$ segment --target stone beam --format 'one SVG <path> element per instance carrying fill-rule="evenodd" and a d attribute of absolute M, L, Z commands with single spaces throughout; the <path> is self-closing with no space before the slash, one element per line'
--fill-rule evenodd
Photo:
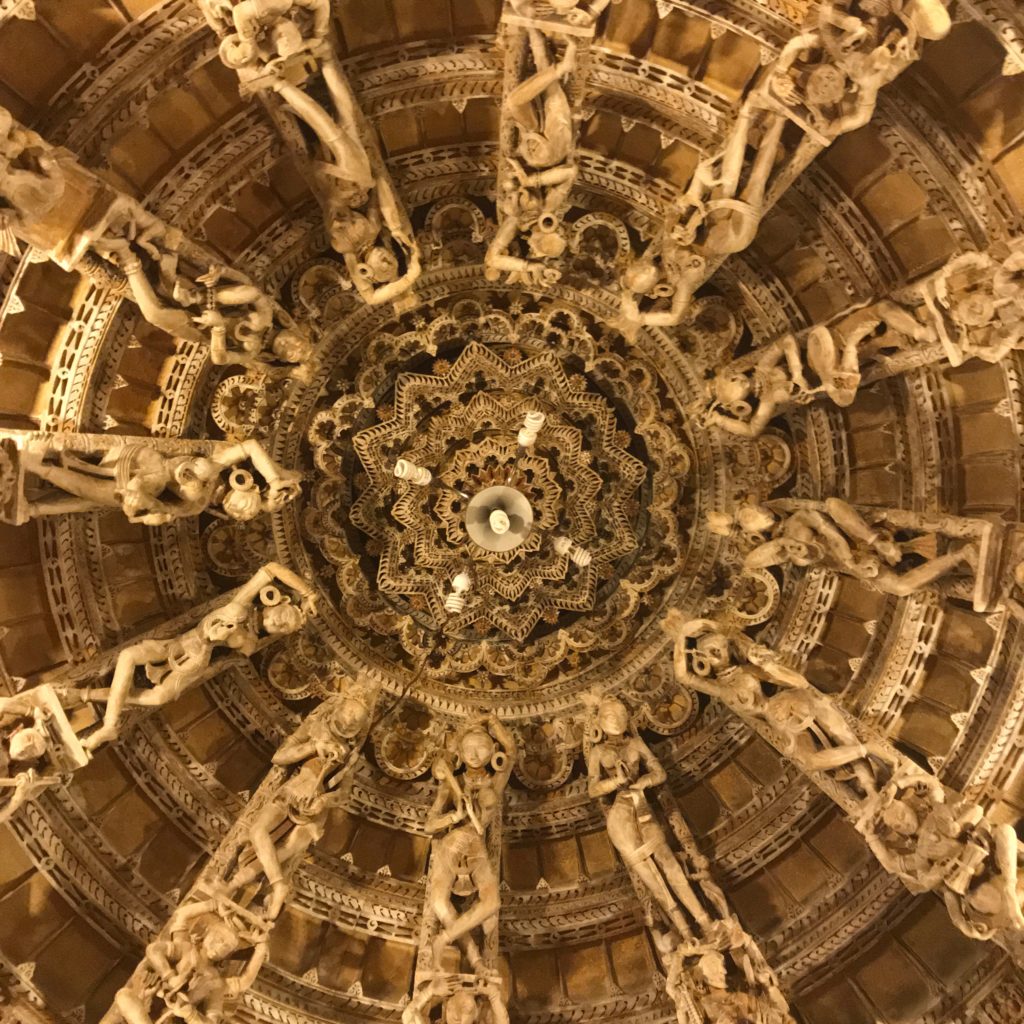
<path fill-rule="evenodd" d="M 279 5 L 258 5 L 249 0 L 195 0 L 213 31 L 221 38 L 220 59 L 238 74 L 241 95 L 259 98 L 298 162 L 320 204 L 331 245 L 343 257 L 351 281 L 364 301 L 371 305 L 406 300 L 421 271 L 421 256 L 407 213 L 384 162 L 378 135 L 363 113 L 339 60 L 330 0 L 299 0 L 282 14 Z"/>
<path fill-rule="evenodd" d="M 699 161 L 687 190 L 677 198 L 661 232 L 644 255 L 628 266 L 621 276 L 623 326 L 632 334 L 640 328 L 679 325 L 696 291 L 728 256 L 745 250 L 752 242 L 765 215 L 818 155 L 840 136 L 865 126 L 872 118 L 880 91 L 920 57 L 926 40 L 944 38 L 952 24 L 943 0 L 918 0 L 894 5 L 903 9 L 880 17 L 847 13 L 830 0 L 820 5 L 807 28 L 789 41 L 746 97 L 721 147 Z M 796 146 L 782 139 L 785 129 L 794 127 L 800 132 Z"/>
<path fill-rule="evenodd" d="M 916 764 L 870 726 L 854 718 L 835 699 L 817 690 L 776 652 L 758 644 L 725 618 L 685 620 L 679 612 L 671 612 L 663 625 L 675 642 L 675 671 L 680 683 L 723 702 L 757 733 L 791 761 L 844 810 L 884 868 L 898 877 L 913 893 L 934 892 L 941 897 L 955 926 L 970 938 L 994 941 L 1009 952 L 1018 966 L 1024 963 L 1024 916 L 1017 876 L 1024 852 L 1012 826 L 991 821 L 980 806 L 945 786 L 934 774 Z"/>

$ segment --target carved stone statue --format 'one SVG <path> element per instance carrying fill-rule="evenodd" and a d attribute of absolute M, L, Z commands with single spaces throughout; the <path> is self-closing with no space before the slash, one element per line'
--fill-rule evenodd
<path fill-rule="evenodd" d="M 792 1024 L 792 1019 L 786 1010 L 770 1003 L 767 999 L 730 985 L 724 953 L 705 943 L 680 943 L 670 956 L 666 988 L 676 1005 L 678 1024 L 745 1024 L 756 1021 L 760 1024 Z"/>
<path fill-rule="evenodd" d="M 1024 883 L 1019 876 L 1024 854 L 1012 826 L 992 824 L 978 805 L 949 791 L 935 778 L 850 716 L 831 698 L 812 688 L 803 676 L 780 664 L 776 654 L 714 621 L 702 619 L 687 621 L 675 610 L 664 621 L 664 629 L 675 641 L 675 671 L 680 683 L 721 700 L 754 727 L 769 726 L 762 734 L 845 808 L 883 866 L 896 875 L 914 892 L 937 891 L 942 895 L 954 924 L 969 937 L 998 940 L 1019 962 L 1024 954 Z"/>
<path fill-rule="evenodd" d="M 167 639 L 148 639 L 124 648 L 118 656 L 109 688 L 66 691 L 63 698 L 105 702 L 103 725 L 87 737 L 83 745 L 89 751 L 118 738 L 123 708 L 130 706 L 162 706 L 177 699 L 202 681 L 217 648 L 222 647 L 251 656 L 265 638 L 297 632 L 315 612 L 314 593 L 306 581 L 291 570 L 276 563 L 269 563 L 234 593 L 228 602 L 210 612 L 194 627 L 181 635 Z M 300 602 L 294 603 L 271 585 L 276 580 L 299 594 Z M 145 670 L 147 685 L 138 686 L 136 677 L 138 667 Z"/>
<path fill-rule="evenodd" d="M 249 827 L 248 844 L 253 856 L 224 884 L 225 891 L 235 896 L 255 881 L 264 880 L 269 889 L 263 911 L 270 921 L 276 920 L 282 910 L 290 888 L 290 877 L 311 846 L 322 837 L 329 810 L 337 798 L 339 788 L 353 768 L 369 727 L 374 697 L 373 689 L 349 682 L 340 693 L 325 700 L 280 747 L 273 757 L 274 764 L 291 770 L 291 774 L 274 793 Z"/>
<path fill-rule="evenodd" d="M 663 784 L 666 778 L 665 770 L 641 737 L 631 730 L 628 708 L 615 697 L 604 697 L 597 708 L 597 724 L 602 738 L 592 746 L 587 759 L 590 797 L 597 798 L 612 797 L 607 812 L 607 833 L 627 867 L 637 875 L 679 935 L 692 936 L 693 928 L 684 911 L 702 928 L 710 927 L 710 918 L 690 883 L 646 795 L 648 789 Z"/>
<path fill-rule="evenodd" d="M 217 1024 L 231 1017 L 234 1000 L 251 986 L 268 955 L 269 922 L 221 896 L 212 899 L 191 901 L 179 908 L 159 937 L 147 946 L 143 968 L 116 994 L 113 1005 L 100 1024 L 153 1024 L 173 1017 L 189 1024 Z"/>
<path fill-rule="evenodd" d="M 722 258 L 750 246 L 763 218 L 785 185 L 796 177 L 820 151 L 841 135 L 868 124 L 877 104 L 879 92 L 920 56 L 922 39 L 940 39 L 950 31 L 951 20 L 942 0 L 911 0 L 884 5 L 842 4 L 832 1 L 819 5 L 817 23 L 790 40 L 744 103 L 720 148 L 701 159 L 685 192 L 678 198 L 664 231 L 665 239 L 621 276 L 622 319 L 629 334 L 641 326 L 674 326 L 681 322 L 697 288 Z M 781 146 L 786 124 L 796 125 L 805 137 L 796 145 Z M 846 352 L 843 372 L 848 372 L 853 357 Z M 641 309 L 637 296 L 647 296 L 649 308 Z M 671 304 L 665 309 L 663 301 L 671 295 Z"/>
<path fill-rule="evenodd" d="M 493 717 L 468 725 L 457 739 L 458 757 L 465 769 L 457 775 L 445 756 L 436 760 L 433 773 L 441 784 L 426 821 L 425 830 L 436 837 L 432 840 L 426 905 L 440 927 L 432 945 L 432 968 L 439 971 L 446 947 L 459 944 L 471 968 L 478 973 L 486 967 L 482 951 L 496 931 L 500 900 L 494 850 L 490 849 L 491 830 L 500 817 L 501 801 L 511 773 L 516 752 L 515 740 L 498 719 Z M 453 898 L 459 898 L 469 905 L 457 910 Z"/>
<path fill-rule="evenodd" d="M 964 933 L 983 941 L 1005 932 L 1024 932 L 1024 880 L 1019 876 L 1024 854 L 1012 825 L 989 823 L 980 805 L 950 794 L 935 777 L 909 763 L 894 774 L 889 783 L 866 807 L 856 826 L 884 867 L 901 878 L 913 892 L 940 889 L 952 920 Z"/>
<path fill-rule="evenodd" d="M 0 698 L 0 824 L 4 823 L 22 806 L 51 786 L 60 782 L 61 773 L 84 766 L 88 761 L 88 755 L 80 744 L 52 687 L 43 684 L 19 695 Z"/>
<path fill-rule="evenodd" d="M 23 222 L 41 217 L 50 211 L 61 198 L 64 188 L 64 175 L 59 163 L 58 153 L 37 134 L 19 125 L 7 110 L 0 106 L 0 252 L 18 256 L 20 252 L 16 237 L 16 230 Z"/>
<path fill-rule="evenodd" d="M 561 274 L 549 261 L 563 256 L 568 244 L 562 222 L 578 172 L 575 156 L 576 132 L 568 86 L 577 66 L 577 44 L 572 36 L 558 37 L 547 23 L 537 22 L 526 28 L 507 30 L 508 44 L 513 53 L 521 53 L 514 83 L 505 94 L 502 109 L 502 169 L 499 175 L 498 228 L 484 256 L 488 280 L 497 280 L 507 272 L 511 281 L 552 284 Z M 524 3 L 512 8 L 524 15 L 532 12 L 532 5 Z M 511 250 L 517 243 L 526 253 L 518 256 Z M 561 58 L 555 55 L 561 41 Z"/>
<path fill-rule="evenodd" d="M 89 446 L 90 435 L 76 435 L 69 439 L 58 435 L 0 434 L 3 460 L 10 466 L 12 479 L 20 480 L 19 494 L 0 494 L 0 516 L 16 523 L 43 516 L 116 508 L 121 509 L 130 522 L 160 526 L 180 518 L 210 512 L 245 522 L 268 510 L 277 510 L 298 495 L 300 475 L 280 468 L 257 440 L 190 446 L 188 442 L 97 436 L 94 448 Z M 249 464 L 263 482 L 262 487 L 244 464 Z"/>
<path fill-rule="evenodd" d="M 343 256 L 351 280 L 363 300 L 372 306 L 395 300 L 407 293 L 422 272 L 420 254 L 407 217 L 393 189 L 381 159 L 369 151 L 376 146 L 364 124 L 356 100 L 342 70 L 331 34 L 331 6 L 329 0 L 244 0 L 233 7 L 218 0 L 202 0 L 208 23 L 223 38 L 220 51 L 223 62 L 238 71 L 244 91 L 274 92 L 317 139 L 319 153 L 307 155 L 309 176 L 320 200 L 332 246 Z"/>
<path fill-rule="evenodd" d="M 878 766 L 875 759 L 888 759 L 893 752 L 870 736 L 862 736 L 846 713 L 827 696 L 814 689 L 803 675 L 785 665 L 776 653 L 711 619 L 686 620 L 674 609 L 663 620 L 663 628 L 675 641 L 674 665 L 678 681 L 692 689 L 717 698 L 744 718 L 760 720 L 773 729 L 779 750 L 807 771 L 830 773 L 858 799 L 876 792 L 879 782 Z"/>
<path fill-rule="evenodd" d="M 972 571 L 978 566 L 979 546 L 974 540 L 959 544 L 945 553 L 921 560 L 914 552 L 922 536 L 935 538 L 947 532 L 954 537 L 963 537 L 962 529 L 950 519 L 948 525 L 939 518 L 915 517 L 904 512 L 897 528 L 886 527 L 887 510 L 879 509 L 872 522 L 846 502 L 837 498 L 829 498 L 820 509 L 810 506 L 786 513 L 770 530 L 770 537 L 751 551 L 744 560 L 744 568 L 753 569 L 776 565 L 823 566 L 860 579 L 882 593 L 905 596 L 916 593 L 965 565 Z"/>
<path fill-rule="evenodd" d="M 217 261 L 210 253 L 185 240 L 179 231 L 150 214 L 136 200 L 121 194 L 111 202 L 102 216 L 81 233 L 74 246 L 80 257 L 88 252 L 116 266 L 126 277 L 133 298 L 146 320 L 172 336 L 209 344 L 213 363 L 258 366 L 266 372 L 286 374 L 303 381 L 310 379 L 313 368 L 313 345 L 310 334 L 246 275 Z"/>
<path fill-rule="evenodd" d="M 450 974 L 437 970 L 416 984 L 411 1000 L 402 1012 L 402 1024 L 430 1024 L 432 1009 L 441 1004 L 443 1009 L 439 1019 L 442 1024 L 508 1024 L 508 1014 L 502 995 L 500 976 L 490 972 L 481 976 L 475 975 Z"/>

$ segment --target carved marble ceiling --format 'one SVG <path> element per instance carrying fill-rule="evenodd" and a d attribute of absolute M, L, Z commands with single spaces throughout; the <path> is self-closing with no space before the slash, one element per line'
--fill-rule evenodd
<path fill-rule="evenodd" d="M 516 1024 L 1013 1024 L 1024 1019 L 1024 884 L 1015 880 L 1024 796 L 1024 597 L 1021 454 L 1024 431 L 1024 17 L 1014 0 L 0 0 L 0 821 L 0 1020 L 31 1024 L 380 1021 Z M 514 545 L 474 527 L 473 497 L 491 488 L 531 522 Z M 134 699 L 191 658 L 197 667 L 170 700 Z M 196 938 L 215 913 L 234 947 L 215 955 Z M 16 734 L 47 722 L 47 754 L 18 753 Z M 217 471 L 201 484 L 173 477 L 187 457 Z M 472 824 L 437 826 L 439 793 Z M 493 902 L 460 936 L 456 915 Z M 544 413 L 534 437 L 522 435 L 527 413 Z"/>

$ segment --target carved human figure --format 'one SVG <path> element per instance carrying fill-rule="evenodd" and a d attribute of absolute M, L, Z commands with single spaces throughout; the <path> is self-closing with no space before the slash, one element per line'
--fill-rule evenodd
<path fill-rule="evenodd" d="M 456 776 L 445 757 L 435 762 L 434 773 L 440 784 L 424 828 L 432 835 L 430 872 L 426 902 L 440 926 L 432 947 L 432 966 L 439 968 L 445 948 L 458 942 L 474 972 L 484 969 L 482 949 L 496 929 L 500 902 L 498 879 L 489 848 L 490 830 L 497 819 L 516 753 L 515 738 L 494 716 L 468 726 L 458 739 L 458 756 L 465 770 Z M 452 896 L 467 897 L 476 896 L 461 913 L 456 908 Z"/>
<path fill-rule="evenodd" d="M 1011 352 L 1024 348 L 1024 245 L 1017 240 L 1007 256 L 999 261 L 988 254 L 968 253 L 953 258 L 939 271 L 921 283 L 920 290 L 930 316 L 929 321 L 951 365 L 958 366 L 971 357 L 994 363 L 1003 359 Z"/>
<path fill-rule="evenodd" d="M 1024 932 L 1024 882 L 1020 868 L 1024 855 L 1012 825 L 994 825 L 985 818 L 982 808 L 974 802 L 948 794 L 938 779 L 911 764 L 896 771 L 887 786 L 867 805 L 856 824 L 879 861 L 889 871 L 899 876 L 913 892 L 941 889 L 950 916 L 960 930 L 976 939 L 989 940 L 1001 932 Z"/>
<path fill-rule="evenodd" d="M 47 214 L 61 198 L 64 188 L 64 174 L 60 166 L 57 151 L 42 140 L 40 136 L 17 123 L 6 109 L 0 107 L 0 252 L 18 256 L 20 252 L 15 234 L 24 224 Z"/>
<path fill-rule="evenodd" d="M 912 565 L 912 541 L 898 541 L 896 533 L 882 526 L 873 526 L 852 506 L 837 497 L 825 500 L 822 512 L 810 507 L 785 514 L 771 530 L 771 537 L 748 553 L 744 560 L 744 567 L 750 569 L 789 564 L 800 566 L 824 566 L 862 580 L 880 592 L 897 596 L 908 596 L 929 586 L 962 566 L 976 567 L 979 547 L 973 542 L 965 542 L 942 554 Z M 921 529 L 908 531 L 917 535 L 933 533 L 922 520 Z M 879 510 L 878 522 L 884 522 L 884 510 Z"/>
<path fill-rule="evenodd" d="M 50 686 L 43 684 L 24 693 L 0 698 L 0 824 L 4 823 L 22 806 L 59 781 L 61 771 L 70 771 L 87 763 L 88 758 L 74 734 L 58 698 Z"/>
<path fill-rule="evenodd" d="M 270 921 L 276 920 L 284 906 L 290 887 L 290 877 L 311 846 L 322 837 L 329 811 L 341 785 L 353 767 L 369 726 L 373 696 L 364 686 L 350 685 L 320 705 L 281 746 L 273 757 L 273 764 L 291 769 L 291 773 L 249 826 L 248 838 L 251 860 L 243 854 L 241 866 L 225 884 L 225 892 L 235 895 L 255 881 L 263 879 L 270 885 L 263 911 Z"/>
<path fill-rule="evenodd" d="M 41 438 L 29 437 L 15 452 L 25 473 L 49 486 L 40 490 L 27 481 L 24 514 L 28 518 L 120 507 L 130 522 L 148 525 L 161 525 L 211 510 L 238 521 L 247 521 L 266 511 L 279 509 L 299 494 L 299 474 L 282 469 L 256 440 L 219 444 L 208 454 L 167 453 L 141 439 L 131 439 L 99 453 L 73 452 Z M 244 464 L 249 463 L 265 484 L 261 488 Z"/>
<path fill-rule="evenodd" d="M 306 380 L 312 371 L 313 344 L 308 330 L 297 323 L 245 274 L 218 261 L 185 240 L 181 232 L 150 214 L 135 200 L 121 194 L 111 202 L 102 216 L 78 236 L 74 250 L 80 254 L 90 252 L 113 264 L 126 276 L 133 299 L 147 321 L 170 335 L 210 346 L 211 361 L 220 365 L 235 364 L 259 367 L 269 373 L 282 372 Z"/>
<path fill-rule="evenodd" d="M 749 992 L 730 986 L 724 956 L 720 951 L 701 945 L 694 947 L 681 944 L 670 956 L 666 989 L 677 1006 L 677 1024 L 792 1024 L 792 1018 L 783 1010 Z"/>
<path fill-rule="evenodd" d="M 417 982 L 412 997 L 402 1013 L 402 1024 L 431 1024 L 431 1010 L 439 1004 L 444 1005 L 440 1018 L 441 1024 L 508 1024 L 508 1014 L 502 995 L 500 976 L 495 971 L 472 976 L 447 973 L 434 968 L 430 974 Z"/>
<path fill-rule="evenodd" d="M 566 84 L 576 69 L 577 47 L 572 37 L 566 37 L 561 59 L 554 57 L 555 40 L 534 26 L 524 30 L 532 69 L 503 99 L 503 111 L 511 124 L 512 150 L 504 155 L 505 173 L 500 176 L 498 205 L 499 224 L 484 256 L 488 280 L 496 280 L 505 272 L 515 281 L 553 284 L 560 272 L 548 262 L 562 256 L 568 244 L 561 225 L 578 171 L 575 161 L 575 126 Z M 511 250 L 516 239 L 521 239 L 529 256 L 515 255 Z M 520 13 L 524 13 L 528 5 L 520 5 Z"/>
<path fill-rule="evenodd" d="M 781 752 L 809 771 L 827 772 L 836 780 L 850 786 L 856 799 L 865 798 L 877 790 L 881 768 L 892 759 L 892 752 L 872 736 L 860 736 L 844 712 L 827 696 L 814 689 L 803 675 L 785 665 L 776 653 L 708 619 L 687 620 L 674 608 L 665 617 L 662 628 L 675 641 L 674 664 L 677 680 L 692 689 L 717 698 L 742 716 L 760 719 L 775 730 Z"/>
<path fill-rule="evenodd" d="M 216 1024 L 231 1017 L 232 1001 L 251 987 L 268 955 L 269 922 L 249 913 L 224 898 L 190 901 L 179 908 L 159 936 L 147 946 L 142 967 L 116 995 L 112 1007 L 101 1020 L 101 1024 L 152 1024 L 173 1017 L 189 1024 Z M 244 956 L 241 971 L 234 973 L 235 958 L 241 952 Z"/>
<path fill-rule="evenodd" d="M 164 640 L 146 639 L 123 649 L 118 656 L 109 688 L 73 691 L 83 700 L 105 702 L 103 725 L 85 739 L 83 744 L 88 751 L 118 738 L 123 708 L 130 706 L 162 706 L 175 700 L 196 686 L 203 678 L 217 648 L 222 647 L 248 655 L 254 653 L 261 639 L 297 632 L 315 612 L 315 595 L 307 582 L 287 567 L 271 562 L 262 568 L 235 592 L 227 603 L 208 613 L 196 626 L 179 636 Z M 275 580 L 299 594 L 300 601 L 297 605 L 271 585 Z M 136 685 L 137 668 L 144 668 L 148 685 Z"/>
<path fill-rule="evenodd" d="M 684 243 L 667 228 L 657 243 L 642 256 L 628 264 L 621 277 L 620 327 L 628 338 L 632 338 L 640 327 L 664 327 L 678 324 L 691 304 L 696 289 L 705 281 L 707 269 L 707 259 L 692 247 L 693 231 L 689 233 Z M 654 300 L 651 308 L 641 311 L 638 295 Z"/>
<path fill-rule="evenodd" d="M 689 880 L 647 798 L 646 791 L 665 782 L 665 770 L 641 737 L 631 730 L 628 708 L 615 697 L 604 697 L 597 708 L 597 723 L 602 738 L 591 747 L 587 762 L 589 795 L 595 799 L 611 797 L 607 815 L 607 834 L 626 865 L 635 872 L 679 935 L 692 936 L 692 927 L 684 909 L 702 930 L 710 926 L 711 920 Z"/>

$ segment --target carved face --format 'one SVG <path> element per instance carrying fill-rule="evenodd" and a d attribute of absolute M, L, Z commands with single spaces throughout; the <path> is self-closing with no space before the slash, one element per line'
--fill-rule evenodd
<path fill-rule="evenodd" d="M 625 705 L 616 698 L 602 700 L 598 715 L 598 722 L 602 730 L 606 735 L 617 736 L 623 735 L 627 730 L 629 725 L 629 713 Z"/>
<path fill-rule="evenodd" d="M 283 362 L 299 364 L 307 361 L 312 355 L 313 347 L 311 339 L 303 332 L 287 329 L 279 332 L 275 337 L 272 344 L 272 349 L 275 356 Z"/>
<path fill-rule="evenodd" d="M 719 373 L 714 380 L 714 391 L 716 399 L 722 404 L 728 406 L 745 400 L 751 394 L 751 385 L 746 376 L 738 373 Z"/>
<path fill-rule="evenodd" d="M 469 768 L 480 768 L 489 763 L 494 753 L 494 743 L 490 735 L 481 729 L 475 729 L 466 733 L 460 744 L 460 753 L 463 761 Z"/>
<path fill-rule="evenodd" d="M 361 702 L 354 699 L 349 698 L 342 701 L 333 716 L 334 727 L 339 734 L 346 738 L 352 738 L 360 734 L 367 723 L 368 715 L 367 709 Z"/>
<path fill-rule="evenodd" d="M 479 1017 L 479 1011 L 476 998 L 470 991 L 462 991 L 454 994 L 446 1002 L 444 1015 L 446 1024 L 475 1024 Z"/>
<path fill-rule="evenodd" d="M 391 251 L 379 245 L 370 250 L 361 269 L 366 267 L 365 274 L 372 282 L 379 283 L 394 281 L 398 276 L 399 268 L 397 259 Z"/>
<path fill-rule="evenodd" d="M 11 760 L 18 762 L 31 761 L 43 757 L 47 750 L 47 744 L 45 736 L 41 730 L 31 727 L 20 729 L 12 735 L 9 741 L 9 752 Z"/>
<path fill-rule="evenodd" d="M 247 490 L 237 489 L 228 490 L 221 502 L 223 510 L 231 519 L 241 522 L 249 521 L 259 515 L 263 509 L 263 501 L 257 488 Z"/>
<path fill-rule="evenodd" d="M 209 960 L 215 962 L 221 961 L 232 954 L 238 949 L 239 943 L 238 937 L 233 928 L 225 922 L 211 922 L 202 940 L 202 948 L 204 953 Z"/>
<path fill-rule="evenodd" d="M 295 632 L 302 627 L 305 621 L 305 616 L 299 607 L 289 602 L 283 602 L 266 608 L 263 613 L 262 624 L 265 631 L 271 634 L 287 634 Z"/>
<path fill-rule="evenodd" d="M 710 952 L 703 955 L 700 959 L 698 966 L 708 984 L 712 988 L 723 990 L 727 987 L 726 969 L 723 956 L 716 952 Z"/>
<path fill-rule="evenodd" d="M 660 274 L 653 261 L 645 260 L 637 260 L 629 264 L 623 275 L 623 282 L 629 291 L 640 294 L 646 294 L 652 291 L 658 283 Z"/>
<path fill-rule="evenodd" d="M 902 801 L 897 800 L 884 809 L 881 817 L 884 824 L 892 831 L 899 835 L 910 836 L 917 832 L 919 825 L 918 816 L 910 806 Z"/>

